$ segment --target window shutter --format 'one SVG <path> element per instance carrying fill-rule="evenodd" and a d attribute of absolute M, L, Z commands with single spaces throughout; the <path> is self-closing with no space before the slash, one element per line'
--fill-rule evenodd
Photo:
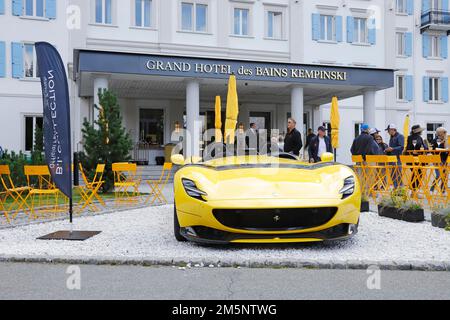
<path fill-rule="evenodd" d="M 312 39 L 315 40 L 319 40 L 320 38 L 320 14 L 312 14 Z"/>
<path fill-rule="evenodd" d="M 21 43 L 12 43 L 12 74 L 13 78 L 22 78 L 24 73 L 23 62 L 23 44 Z"/>
<path fill-rule="evenodd" d="M 13 15 L 18 16 L 24 15 L 23 14 L 23 5 L 22 0 L 13 0 L 12 5 L 12 9 Z"/>
<path fill-rule="evenodd" d="M 441 79 L 442 96 L 442 100 L 445 104 L 446 103 L 449 101 L 449 84 L 448 77 L 444 77 L 442 78 Z"/>
<path fill-rule="evenodd" d="M 413 56 L 412 55 L 413 39 L 412 34 L 411 32 L 407 32 L 406 34 L 405 32 L 405 55 L 409 57 Z"/>
<path fill-rule="evenodd" d="M 343 32 L 343 20 L 342 16 L 336 16 L 336 41 L 338 42 L 342 42 L 343 40 L 342 34 Z"/>
<path fill-rule="evenodd" d="M 376 43 L 376 23 L 375 19 L 369 19 L 368 22 L 369 23 L 368 30 L 368 40 L 371 45 L 375 45 Z"/>
<path fill-rule="evenodd" d="M 449 0 L 442 0 L 442 11 L 448 11 L 449 7 Z M 446 15 L 444 12 L 444 16 Z"/>
<path fill-rule="evenodd" d="M 0 78 L 6 77 L 6 43 L 4 42 L 0 42 Z"/>
<path fill-rule="evenodd" d="M 428 102 L 429 100 L 429 89 L 430 91 L 429 84 L 429 77 L 423 77 L 423 100 L 424 102 Z"/>
<path fill-rule="evenodd" d="M 413 76 L 409 75 L 408 75 L 405 77 L 406 81 L 406 100 L 409 101 L 413 101 L 413 93 L 414 95 L 413 88 Z"/>
<path fill-rule="evenodd" d="M 52 19 L 56 19 L 56 0 L 45 0 L 45 14 L 47 18 Z"/>
<path fill-rule="evenodd" d="M 445 59 L 449 58 L 448 57 L 448 40 L 447 36 L 441 36 L 441 57 Z"/>
<path fill-rule="evenodd" d="M 0 15 L 6 14 L 5 13 L 5 3 L 4 1 L 6 0 L 0 0 Z"/>
<path fill-rule="evenodd" d="M 427 58 L 428 57 L 430 56 L 430 36 L 425 34 L 422 37 L 423 53 L 423 57 Z"/>
<path fill-rule="evenodd" d="M 414 13 L 414 0 L 407 0 L 407 11 L 408 15 L 413 15 Z"/>
<path fill-rule="evenodd" d="M 353 43 L 354 41 L 354 17 L 350 16 L 348 16 L 347 19 L 347 42 L 349 43 Z"/>
<path fill-rule="evenodd" d="M 422 13 L 424 13 L 428 12 L 431 8 L 431 0 L 422 0 Z"/>

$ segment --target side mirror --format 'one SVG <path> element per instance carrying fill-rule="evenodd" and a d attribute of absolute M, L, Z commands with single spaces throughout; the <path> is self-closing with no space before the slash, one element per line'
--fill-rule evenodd
<path fill-rule="evenodd" d="M 183 166 L 185 165 L 185 160 L 183 155 L 179 154 L 175 154 L 171 156 L 171 162 L 176 165 Z"/>
<path fill-rule="evenodd" d="M 331 153 L 327 153 L 329 152 L 322 154 L 321 158 L 322 162 L 334 162 L 334 155 Z"/>

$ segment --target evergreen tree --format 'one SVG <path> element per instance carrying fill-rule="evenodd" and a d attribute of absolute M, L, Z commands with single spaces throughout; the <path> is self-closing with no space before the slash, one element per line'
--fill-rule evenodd
<path fill-rule="evenodd" d="M 112 163 L 129 161 L 132 148 L 132 141 L 122 124 L 122 118 L 116 96 L 110 91 L 106 90 L 99 93 L 99 100 L 100 106 L 94 106 L 99 112 L 99 117 L 92 125 L 85 118 L 82 131 L 84 143 L 84 153 L 81 154 L 80 159 L 89 176 L 93 177 L 97 164 L 106 164 L 104 176 L 105 183 L 103 186 L 103 192 L 107 192 L 113 189 L 114 178 L 112 170 Z"/>
<path fill-rule="evenodd" d="M 37 165 L 41 165 L 45 164 L 45 158 L 43 153 L 44 151 L 44 143 L 43 130 L 40 126 L 36 126 L 35 131 L 35 138 L 33 148 L 31 155 L 32 163 Z"/>

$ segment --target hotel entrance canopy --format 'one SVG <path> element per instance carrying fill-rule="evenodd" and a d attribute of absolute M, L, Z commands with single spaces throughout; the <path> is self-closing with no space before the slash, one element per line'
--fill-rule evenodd
<path fill-rule="evenodd" d="M 121 96 L 141 98 L 145 91 L 151 97 L 173 97 L 182 94 L 185 87 L 184 79 L 197 79 L 201 81 L 201 98 L 206 97 L 213 99 L 215 95 L 226 93 L 225 84 L 230 74 L 234 73 L 238 79 L 239 92 L 245 100 L 251 96 L 253 100 L 272 101 L 281 103 L 290 101 L 290 91 L 293 86 L 301 86 L 304 91 L 304 104 L 317 105 L 329 103 L 334 95 L 341 99 L 362 95 L 366 91 L 375 91 L 391 88 L 394 84 L 394 71 L 390 69 L 383 69 L 336 66 L 278 63 L 258 61 L 233 60 L 189 57 L 109 52 L 82 50 L 75 50 L 74 55 L 74 79 L 78 80 L 79 96 L 88 97 L 93 95 L 94 79 L 100 75 L 107 76 L 113 90 Z"/>

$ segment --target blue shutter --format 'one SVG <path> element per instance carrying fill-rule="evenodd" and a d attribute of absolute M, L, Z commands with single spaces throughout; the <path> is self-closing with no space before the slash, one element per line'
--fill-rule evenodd
<path fill-rule="evenodd" d="M 441 79 L 442 96 L 442 100 L 445 104 L 446 103 L 449 101 L 449 84 L 448 77 L 444 77 L 442 78 Z"/>
<path fill-rule="evenodd" d="M 4 0 L 0 0 L 0 15 L 6 14 L 5 13 L 5 4 Z"/>
<path fill-rule="evenodd" d="M 409 57 L 413 56 L 412 55 L 413 39 L 412 34 L 411 32 L 407 32 L 406 34 L 405 32 L 405 55 Z"/>
<path fill-rule="evenodd" d="M 56 0 L 45 0 L 45 14 L 47 18 L 52 19 L 56 19 Z"/>
<path fill-rule="evenodd" d="M 449 0 L 442 0 L 442 11 L 448 11 L 449 7 Z M 445 14 L 444 15 L 445 17 Z"/>
<path fill-rule="evenodd" d="M 343 29 L 343 20 L 342 16 L 336 16 L 336 41 L 338 42 L 342 42 L 343 40 L 343 35 L 342 37 Z"/>
<path fill-rule="evenodd" d="M 5 77 L 6 77 L 6 43 L 4 42 L 0 42 L 0 78 Z"/>
<path fill-rule="evenodd" d="M 431 0 L 422 0 L 422 13 L 424 13 L 428 12 L 431 8 Z"/>
<path fill-rule="evenodd" d="M 423 100 L 424 102 L 428 102 L 429 100 L 429 82 L 429 77 L 423 77 Z"/>
<path fill-rule="evenodd" d="M 406 81 L 406 100 L 409 101 L 413 101 L 413 76 L 409 75 L 408 75 L 405 77 Z"/>
<path fill-rule="evenodd" d="M 13 15 L 18 16 L 24 15 L 23 14 L 23 5 L 22 0 L 13 0 L 12 5 L 12 9 Z"/>
<path fill-rule="evenodd" d="M 24 74 L 23 61 L 23 44 L 21 43 L 12 43 L 12 76 L 15 78 L 22 78 Z"/>
<path fill-rule="evenodd" d="M 413 15 L 414 13 L 414 0 L 407 0 L 407 11 L 408 15 Z"/>
<path fill-rule="evenodd" d="M 448 57 L 448 40 L 447 36 L 441 36 L 441 57 L 445 59 L 449 58 Z"/>
<path fill-rule="evenodd" d="M 350 16 L 348 16 L 347 19 L 347 42 L 349 43 L 353 43 L 354 41 L 354 17 Z"/>
<path fill-rule="evenodd" d="M 319 40 L 320 38 L 320 14 L 312 14 L 312 39 L 315 40 Z"/>
<path fill-rule="evenodd" d="M 430 36 L 425 34 L 424 33 L 422 37 L 423 53 L 423 57 L 427 58 L 428 57 L 430 56 Z"/>
<path fill-rule="evenodd" d="M 368 34 L 368 40 L 371 45 L 375 45 L 376 43 L 376 23 L 375 19 L 372 19 L 368 20 L 369 25 Z"/>

